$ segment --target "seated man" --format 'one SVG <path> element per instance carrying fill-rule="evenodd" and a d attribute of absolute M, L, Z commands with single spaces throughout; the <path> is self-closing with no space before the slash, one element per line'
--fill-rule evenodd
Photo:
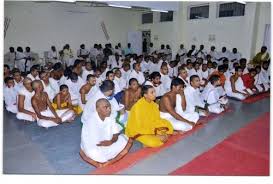
<path fill-rule="evenodd" d="M 6 86 L 5 86 L 3 91 L 5 104 L 6 110 L 13 113 L 17 113 L 17 96 L 18 90 L 17 92 L 15 88 L 14 79 L 11 77 L 6 77 L 4 81 Z"/>
<path fill-rule="evenodd" d="M 34 94 L 34 92 L 31 84 L 32 82 L 32 80 L 30 78 L 26 77 L 23 81 L 23 86 L 20 90 L 18 94 L 18 111 L 16 117 L 20 120 L 24 120 L 33 122 L 33 121 L 37 120 L 37 117 L 35 113 L 31 103 L 31 99 Z"/>
<path fill-rule="evenodd" d="M 157 147 L 161 146 L 168 140 L 168 136 L 173 133 L 173 128 L 169 121 L 160 117 L 160 112 L 157 105 L 154 101 L 156 98 L 155 90 L 152 86 L 148 85 L 144 85 L 142 88 L 142 92 L 143 96 L 132 108 L 129 115 L 127 126 L 125 130 L 126 135 L 131 138 L 135 139 L 140 142 L 145 146 L 150 147 Z"/>
<path fill-rule="evenodd" d="M 268 47 L 265 46 L 261 47 L 261 52 L 257 53 L 254 58 L 253 57 L 252 63 L 254 66 L 261 65 L 263 65 L 261 64 L 265 61 L 268 61 L 270 57 L 268 51 L 267 53 L 267 48 Z"/>
<path fill-rule="evenodd" d="M 178 70 L 178 78 L 179 78 L 183 81 L 185 86 L 188 87 L 186 86 L 190 85 L 189 80 L 188 73 L 185 67 L 181 66 L 180 66 Z"/>
<path fill-rule="evenodd" d="M 38 73 L 39 69 L 37 65 L 33 65 L 30 69 L 30 73 L 26 76 L 29 77 L 32 81 L 36 80 L 40 80 L 39 75 L 39 71 Z"/>
<path fill-rule="evenodd" d="M 209 80 L 209 82 L 205 88 L 204 89 L 201 95 L 203 100 L 205 101 L 208 106 L 208 108 L 209 112 L 216 113 L 218 114 L 224 111 L 227 107 L 228 100 L 225 96 L 221 96 L 219 95 L 217 87 L 220 86 L 221 86 L 220 77 L 217 75 L 212 75 Z"/>
<path fill-rule="evenodd" d="M 186 87 L 184 91 L 186 102 L 186 112 L 191 113 L 197 112 L 202 116 L 206 116 L 208 115 L 208 111 L 203 100 L 202 100 L 199 88 L 200 86 L 200 80 L 198 76 L 196 75 L 192 75 L 190 78 L 190 85 Z"/>
<path fill-rule="evenodd" d="M 88 100 L 93 97 L 98 90 L 98 87 L 96 85 L 96 77 L 94 75 L 90 74 L 87 76 L 87 80 L 86 84 L 81 87 L 80 92 L 81 98 L 80 105 L 83 110 L 84 108 L 84 107 Z"/>
<path fill-rule="evenodd" d="M 12 77 L 14 78 L 15 88 L 15 89 L 19 91 L 23 86 L 23 79 L 24 79 L 21 75 L 21 73 L 19 69 L 15 68 L 12 70 Z"/>
<path fill-rule="evenodd" d="M 184 110 L 186 109 L 186 104 L 184 92 L 184 84 L 182 80 L 178 78 L 172 80 L 171 85 L 171 91 L 168 92 L 161 98 L 159 106 L 160 113 L 160 117 L 169 120 L 172 125 L 174 130 L 181 131 L 186 131 L 191 130 L 197 121 L 198 119 L 193 119 L 194 116 L 190 117 L 192 118 L 187 119 L 182 116 L 175 111 L 176 106 L 182 106 L 183 111 Z M 182 99 L 182 103 L 178 104 L 176 104 L 176 95 L 180 95 Z M 192 122 L 195 121 L 196 121 L 196 122 Z"/>
<path fill-rule="evenodd" d="M 254 93 L 262 92 L 262 88 L 261 91 L 255 86 L 255 79 L 256 73 L 257 75 L 256 69 L 252 68 L 248 71 L 250 72 L 245 74 L 243 76 L 242 74 L 242 79 L 245 87 L 248 88 Z"/>
<path fill-rule="evenodd" d="M 162 85 L 163 87 L 163 94 L 164 94 L 170 91 L 171 81 L 172 81 L 168 74 L 168 64 L 164 62 L 161 66 L 160 72 Z"/>
<path fill-rule="evenodd" d="M 255 77 L 255 83 L 254 83 L 256 87 L 257 87 L 260 92 L 265 92 L 269 90 L 270 89 L 270 85 L 269 81 L 270 82 L 269 78 L 266 78 L 265 75 L 263 75 L 261 68 L 261 66 L 257 66 L 255 67 L 257 74 Z"/>
<path fill-rule="evenodd" d="M 52 86 L 49 79 L 50 75 L 51 74 L 47 71 L 41 71 L 40 74 L 40 78 L 44 88 L 44 90 L 48 95 L 51 102 L 52 102 L 53 99 L 58 92 L 59 91 L 55 91 L 54 86 L 53 88 L 53 84 Z"/>
<path fill-rule="evenodd" d="M 67 85 L 61 85 L 60 88 L 60 92 L 54 97 L 52 105 L 55 110 L 65 110 L 63 109 L 74 111 L 73 116 L 70 117 L 72 118 L 69 118 L 69 122 L 72 122 L 75 118 L 77 111 L 77 105 L 76 107 L 72 105 L 72 102 L 71 97 L 69 91 L 69 89 Z M 72 115 L 72 112 L 71 113 Z"/>
<path fill-rule="evenodd" d="M 83 124 L 88 121 L 90 113 L 95 111 L 96 110 L 96 106 L 95 105 L 97 100 L 101 98 L 103 98 L 108 99 L 111 105 L 111 107 L 112 111 L 111 116 L 115 117 L 115 118 L 119 116 L 119 114 L 121 115 L 119 119 L 120 122 L 124 124 L 127 120 L 127 113 L 126 113 L 123 105 L 119 105 L 115 98 L 113 96 L 115 86 L 113 82 L 114 81 L 106 80 L 105 80 L 99 88 L 93 97 L 88 100 L 84 108 L 81 120 Z"/>
<path fill-rule="evenodd" d="M 224 87 L 227 94 L 227 96 L 235 98 L 239 100 L 243 100 L 247 97 L 253 94 L 253 92 L 249 89 L 245 87 L 243 81 L 241 77 L 242 75 L 242 68 L 239 66 L 235 68 L 235 74 L 230 77 L 230 79 L 226 80 L 225 85 Z"/>
<path fill-rule="evenodd" d="M 126 89 L 122 98 L 122 99 L 121 103 L 125 106 L 125 110 L 128 111 L 130 111 L 132 107 L 141 97 L 141 89 L 138 83 L 137 79 L 133 78 L 132 77 L 129 81 L 129 85 L 128 89 Z"/>
<path fill-rule="evenodd" d="M 132 145 L 133 141 L 127 138 L 124 134 L 120 133 L 122 131 L 116 122 L 116 119 L 110 116 L 111 112 L 111 105 L 107 99 L 103 98 L 96 101 L 96 112 L 90 112 L 89 119 L 83 124 L 81 136 L 81 150 L 80 154 L 86 161 L 91 160 L 88 162 L 96 167 L 103 167 L 111 164 L 119 160 L 127 154 Z"/>
<path fill-rule="evenodd" d="M 46 92 L 43 91 L 43 86 L 41 81 L 40 80 L 36 80 L 32 82 L 32 87 L 35 92 L 35 93 L 31 100 L 31 103 L 37 116 L 37 122 L 38 126 L 44 127 L 47 128 L 55 126 L 58 126 L 59 124 L 70 120 L 71 117 L 73 117 L 74 113 L 73 111 L 65 109 L 63 110 L 57 110 L 56 112 L 54 108 L 53 108 Z"/>
<path fill-rule="evenodd" d="M 143 84 L 146 85 L 150 85 L 154 87 L 156 92 L 156 97 L 159 98 L 164 95 L 164 89 L 163 85 L 161 81 L 161 76 L 159 72 L 154 72 L 150 74 L 150 81 L 147 81 Z"/>

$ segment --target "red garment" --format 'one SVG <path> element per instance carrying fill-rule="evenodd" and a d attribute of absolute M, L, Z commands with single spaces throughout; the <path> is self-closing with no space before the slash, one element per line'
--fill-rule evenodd
<path fill-rule="evenodd" d="M 254 89 L 254 84 L 255 80 L 254 77 L 251 77 L 250 73 L 248 73 L 243 75 L 242 74 L 242 79 L 245 87 L 248 88 L 252 89 L 253 87 Z"/>

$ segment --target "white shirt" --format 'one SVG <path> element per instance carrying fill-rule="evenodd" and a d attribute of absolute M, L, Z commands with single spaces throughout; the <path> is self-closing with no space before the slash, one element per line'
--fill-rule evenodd
<path fill-rule="evenodd" d="M 241 59 L 241 54 L 239 52 L 235 53 L 231 52 L 233 53 L 230 53 L 229 58 L 228 57 L 229 61 L 231 61 L 235 59 L 236 60 L 230 63 L 237 62 Z"/>
<path fill-rule="evenodd" d="M 184 57 L 186 57 L 187 51 L 184 47 L 183 49 L 179 49 L 177 52 L 178 55 L 180 56 L 184 54 L 185 54 Z"/>
<path fill-rule="evenodd" d="M 141 71 L 144 72 L 148 72 L 150 68 L 151 62 L 150 61 L 146 62 L 147 61 L 142 61 L 141 64 Z"/>
<path fill-rule="evenodd" d="M 208 104 L 213 104 L 217 103 L 220 97 L 218 92 L 216 88 L 209 82 L 204 89 L 201 95 L 202 99 L 204 100 L 202 101 L 207 101 Z"/>
<path fill-rule="evenodd" d="M 39 76 L 38 75 L 35 77 L 30 73 L 26 76 L 29 78 L 33 81 L 36 80 L 40 80 Z"/>
<path fill-rule="evenodd" d="M 169 75 L 165 75 L 161 73 L 160 72 L 161 78 L 161 79 L 163 90 L 163 95 L 168 92 L 170 91 L 171 81 L 172 83 L 171 77 L 170 79 Z"/>
<path fill-rule="evenodd" d="M 116 83 L 119 87 L 120 91 L 124 90 L 125 89 L 127 85 L 127 81 L 121 77 L 122 78 L 119 78 L 115 77 L 114 79 L 115 85 L 116 87 Z"/>
<path fill-rule="evenodd" d="M 17 96 L 18 92 L 14 87 L 8 88 L 7 86 L 3 88 L 5 89 L 3 91 L 4 97 L 4 99 L 6 106 L 12 105 L 17 103 Z"/>
<path fill-rule="evenodd" d="M 41 80 L 42 83 L 44 88 L 44 92 L 46 92 L 47 93 L 49 98 L 52 103 L 53 99 L 58 92 L 59 91 L 55 91 L 55 90 L 51 85 L 49 80 L 49 84 L 46 86 L 43 80 Z"/>
<path fill-rule="evenodd" d="M 122 76 L 122 78 L 127 81 L 129 81 L 129 79 L 128 79 L 131 72 L 131 70 L 126 71 L 122 68 L 120 69 Z"/>
<path fill-rule="evenodd" d="M 147 81 L 146 80 L 145 85 L 150 85 L 154 87 L 156 92 L 156 97 L 159 97 L 164 95 L 165 93 L 164 94 L 165 91 L 163 85 L 161 84 L 158 86 L 157 87 L 153 85 L 153 83 L 149 81 Z"/>
<path fill-rule="evenodd" d="M 77 82 L 75 82 L 75 83 L 71 81 L 71 79 L 66 80 L 65 83 L 68 86 L 71 97 L 71 100 L 78 99 L 80 98 L 80 92 L 79 92 L 81 88 L 84 84 L 83 80 L 79 77 L 78 78 Z"/>
<path fill-rule="evenodd" d="M 127 81 L 129 84 L 129 80 L 132 78 L 136 78 L 137 79 L 139 84 L 142 85 L 144 83 L 145 79 L 144 74 L 142 72 L 138 72 L 138 74 L 134 69 L 130 74 L 128 78 L 128 81 Z"/>
<path fill-rule="evenodd" d="M 51 49 L 48 53 L 48 57 L 49 59 L 53 59 L 58 57 L 58 54 L 55 50 L 54 53 Z"/>
<path fill-rule="evenodd" d="M 203 50 L 199 52 L 197 51 L 198 52 L 197 57 L 197 58 L 201 58 L 205 59 L 207 54 L 207 53 L 203 48 Z"/>
<path fill-rule="evenodd" d="M 115 57 L 115 55 L 111 55 L 110 57 L 109 55 L 109 58 L 107 62 L 107 65 L 112 67 L 111 68 L 111 69 L 116 68 L 121 68 L 123 63 L 121 60 L 120 56 L 118 62 Z"/>
<path fill-rule="evenodd" d="M 89 51 L 86 49 L 81 49 L 81 48 L 77 50 L 77 56 L 80 57 L 82 55 L 89 55 Z"/>
<path fill-rule="evenodd" d="M 30 92 L 24 87 L 19 91 L 18 95 L 24 96 L 25 97 L 24 102 L 24 109 L 30 111 L 34 112 L 34 110 L 32 106 L 31 99 L 35 93 L 34 91 Z"/>
<path fill-rule="evenodd" d="M 94 74 L 94 71 L 92 70 L 89 71 L 84 68 L 82 75 L 82 80 L 85 81 L 87 80 L 87 76 L 90 74 Z"/>
<path fill-rule="evenodd" d="M 195 106 L 198 106 L 204 108 L 205 104 L 202 99 L 201 96 L 199 89 L 195 89 L 190 85 L 188 85 L 184 90 L 184 92 L 186 100 L 186 111 L 191 113 L 195 112 Z"/>

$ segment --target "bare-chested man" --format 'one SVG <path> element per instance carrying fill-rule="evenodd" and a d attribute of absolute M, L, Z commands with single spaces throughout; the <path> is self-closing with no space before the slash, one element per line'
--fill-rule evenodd
<path fill-rule="evenodd" d="M 181 78 L 176 78 L 172 80 L 171 85 L 171 91 L 170 91 L 163 95 L 163 96 L 160 101 L 159 107 L 160 113 L 161 118 L 168 119 L 166 120 L 170 121 L 175 131 L 188 131 L 192 129 L 192 128 L 198 120 L 198 115 L 196 116 L 188 116 L 184 117 L 177 113 L 176 110 L 176 106 L 181 106 L 183 111 L 185 111 L 186 107 L 186 102 L 184 92 L 184 83 Z M 177 102 L 177 96 L 181 96 L 181 102 L 179 105 Z"/>
<path fill-rule="evenodd" d="M 35 92 L 35 93 L 31 100 L 32 105 L 37 116 L 37 124 L 42 127 L 48 128 L 50 127 L 57 126 L 63 122 L 68 121 L 71 114 L 71 113 L 75 113 L 73 111 L 65 109 L 66 110 L 57 110 L 56 112 L 52 105 L 46 92 L 42 91 L 44 90 L 42 82 L 39 80 L 34 80 L 32 83 L 32 87 Z"/>
<path fill-rule="evenodd" d="M 122 98 L 122 104 L 124 104 L 125 108 L 126 111 L 130 111 L 130 110 L 135 103 L 141 98 L 141 89 L 136 78 L 131 78 L 129 81 L 129 88 L 125 90 L 125 92 Z"/>
<path fill-rule="evenodd" d="M 88 100 L 94 96 L 94 95 L 98 89 L 96 85 L 96 76 L 91 74 L 90 74 L 88 75 L 87 76 L 87 80 L 86 84 L 81 87 L 80 92 L 81 98 L 81 102 L 80 104 L 82 109 L 84 109 L 84 107 Z"/>

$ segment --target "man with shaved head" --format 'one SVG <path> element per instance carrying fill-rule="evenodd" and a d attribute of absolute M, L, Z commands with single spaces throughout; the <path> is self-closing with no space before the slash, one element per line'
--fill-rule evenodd
<path fill-rule="evenodd" d="M 96 112 L 90 112 L 90 118 L 83 124 L 81 136 L 81 149 L 80 154 L 84 160 L 93 165 L 97 167 L 103 167 L 111 164 L 117 161 L 122 158 L 126 154 L 127 154 L 129 150 L 132 145 L 132 140 L 128 139 L 125 135 L 121 133 L 121 127 L 117 124 L 115 119 L 111 116 L 111 105 L 109 101 L 105 98 L 101 98 L 96 101 Z"/>
<path fill-rule="evenodd" d="M 37 124 L 42 127 L 49 128 L 49 127 L 58 126 L 60 123 L 68 121 L 69 122 L 74 115 L 74 114 L 73 110 L 68 109 L 60 110 L 55 111 L 55 110 L 52 106 L 48 96 L 46 92 L 44 92 L 44 88 L 42 82 L 39 80 L 34 80 L 32 83 L 32 87 L 35 92 L 35 93 L 31 100 L 31 103 L 37 116 Z"/>
<path fill-rule="evenodd" d="M 31 122 L 36 120 L 37 118 L 36 113 L 35 113 L 31 103 L 31 98 L 33 97 L 34 93 L 31 83 L 32 83 L 32 80 L 30 78 L 26 77 L 23 81 L 23 86 L 20 90 L 18 94 L 18 111 L 16 117 L 20 120 L 31 121 Z"/>

